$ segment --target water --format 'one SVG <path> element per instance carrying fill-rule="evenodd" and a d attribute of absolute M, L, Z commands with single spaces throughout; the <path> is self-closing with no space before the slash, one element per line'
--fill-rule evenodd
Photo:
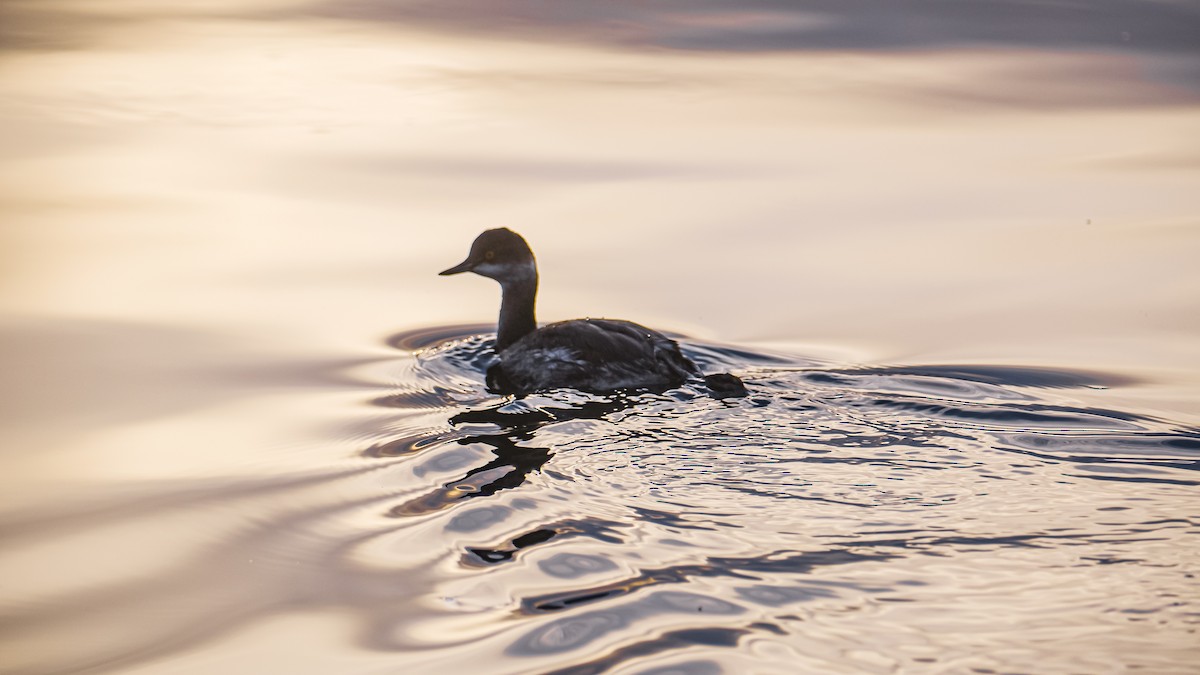
<path fill-rule="evenodd" d="M 0 672 L 7 673 L 586 673 L 1187 673 L 1200 661 L 1197 527 L 1200 448 L 1200 226 L 1196 10 L 1187 3 L 669 3 L 386 2 L 92 3 L 11 0 L 0 7 L 0 379 Z M 695 389 L 599 396 L 559 390 L 512 400 L 482 387 L 498 296 L 489 280 L 438 277 L 484 228 L 503 225 L 522 232 L 540 257 L 542 320 L 609 315 L 673 332 L 704 369 L 742 375 L 751 395 L 718 401 Z"/>
<path fill-rule="evenodd" d="M 730 369 L 748 381 L 748 398 L 715 400 L 689 387 L 662 393 L 587 394 L 562 391 L 513 399 L 484 392 L 479 369 L 491 359 L 491 337 L 474 325 L 415 330 L 387 340 L 396 353 L 367 369 L 394 378 L 369 403 L 377 411 L 357 426 L 351 459 L 285 475 L 150 486 L 135 494 L 52 509 L 7 523 L 8 545 L 30 543 L 38 564 L 53 559 L 55 542 L 103 550 L 116 570 L 77 569 L 67 559 L 52 585 L 73 585 L 97 574 L 133 577 L 92 582 L 49 603 L 18 587 L 6 631 L 19 640 L 13 672 L 139 671 L 194 672 L 280 663 L 306 671 L 480 668 L 495 672 L 1120 672 L 1189 672 L 1195 652 L 1200 565 L 1190 539 L 1200 532 L 1195 496 L 1200 480 L 1200 429 L 1149 416 L 1085 404 L 1088 395 L 1137 385 L 1127 378 L 1092 372 L 998 366 L 849 366 L 685 340 L 686 352 L 707 370 Z M 324 630 L 363 662 L 313 662 L 303 656 L 315 646 L 287 642 Z M 80 631 L 67 649 L 30 649 L 71 629 Z M 177 550 L 200 531 L 208 541 L 192 550 Z M 224 659 L 204 657 L 215 642 Z"/>
<path fill-rule="evenodd" d="M 515 400 L 482 397 L 474 383 L 489 341 L 466 336 L 420 349 L 395 394 L 377 402 L 395 410 L 397 422 L 438 406 L 450 422 L 384 439 L 364 453 L 389 465 L 398 485 L 419 486 L 397 496 L 386 514 L 400 521 L 377 544 L 402 550 L 422 529 L 450 542 L 453 563 L 427 599 L 454 622 L 487 627 L 473 637 L 488 656 L 522 659 L 520 667 L 536 671 L 601 672 L 614 667 L 714 672 L 754 669 L 811 672 L 938 669 L 948 671 L 1102 672 L 1115 667 L 1184 672 L 1195 647 L 1197 572 L 1194 556 L 1176 547 L 1199 529 L 1193 508 L 1200 456 L 1200 431 L 1143 416 L 1081 405 L 1071 397 L 1076 389 L 1116 386 L 1117 381 L 1094 373 L 982 366 L 841 368 L 809 360 L 689 343 L 689 355 L 708 367 L 742 372 L 754 393 L 742 400 L 713 400 L 687 388 L 665 394 L 593 396 L 566 392 Z M 464 668 L 480 657 L 474 650 L 460 658 Z"/>

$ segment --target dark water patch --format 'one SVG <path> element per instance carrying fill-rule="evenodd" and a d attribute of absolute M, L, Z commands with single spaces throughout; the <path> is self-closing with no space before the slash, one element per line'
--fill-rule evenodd
<path fill-rule="evenodd" d="M 829 599 L 837 597 L 836 591 L 830 588 L 812 584 L 799 584 L 790 586 L 778 585 L 755 584 L 750 586 L 734 587 L 737 595 L 747 601 L 756 605 L 766 607 L 775 607 L 808 602 L 819 599 Z"/>
<path fill-rule="evenodd" d="M 1099 461 L 1127 460 L 1164 461 L 1176 462 L 1182 467 L 1194 462 L 1200 462 L 1200 441 L 1190 432 L 1178 432 L 1171 434 L 1153 431 L 1137 434 L 1116 433 L 1101 435 L 1089 433 L 1072 433 L 1065 435 L 1042 433 L 1007 433 L 995 435 L 1001 441 L 1024 449 L 1075 461 L 1085 461 L 1090 458 Z"/>
<path fill-rule="evenodd" d="M 666 614 L 704 614 L 710 616 L 734 616 L 743 614 L 745 610 L 736 604 L 701 594 L 678 591 L 657 591 L 643 602 L 623 604 L 605 610 L 592 610 L 552 620 L 527 633 L 513 643 L 507 650 L 512 655 L 532 655 L 561 653 L 585 646 L 610 633 L 621 630 L 649 617 Z"/>
<path fill-rule="evenodd" d="M 1200 459 L 1188 443 L 1169 443 L 1170 440 L 1187 440 L 1152 432 L 1139 435 L 1117 434 L 1102 436 L 1086 433 L 1069 436 L 1023 433 L 997 434 L 995 449 L 1035 458 L 1046 462 L 1088 465 L 1101 465 L 1109 467 L 1138 466 L 1187 471 L 1200 470 Z"/>
<path fill-rule="evenodd" d="M 548 424 L 579 419 L 601 420 L 637 405 L 646 399 L 639 396 L 625 393 L 614 393 L 601 396 L 579 394 L 574 400 L 559 398 L 543 398 L 533 395 L 514 400 L 504 400 L 499 403 L 479 408 L 465 410 L 450 417 L 449 421 L 452 425 L 471 424 L 494 424 L 510 435 L 531 435 L 533 431 Z"/>
<path fill-rule="evenodd" d="M 1093 480 L 1166 485 L 1189 486 L 1195 486 L 1200 485 L 1200 481 L 1146 476 L 1083 474 L 1064 474 L 1069 477 L 1090 479 Z"/>
<path fill-rule="evenodd" d="M 1186 3 L 1130 3 L 1117 0 L 1096 0 L 1086 4 L 1031 3 L 1000 0 L 965 3 L 948 0 L 904 0 L 882 3 L 865 0 L 742 1 L 722 0 L 643 3 L 621 0 L 600 5 L 576 4 L 557 6 L 553 12 L 535 0 L 521 0 L 499 4 L 470 0 L 434 3 L 400 3 L 371 0 L 335 3 L 323 0 L 309 8 L 318 15 L 373 23 L 390 22 L 407 27 L 414 25 L 453 33 L 526 40 L 720 52 L 794 52 L 915 49 L 930 50 L 976 45 L 996 48 L 1119 49 L 1186 54 L 1197 52 L 1194 36 L 1200 29 L 1200 12 Z"/>
<path fill-rule="evenodd" d="M 720 675 L 726 671 L 717 662 L 710 660 L 695 659 L 683 661 L 675 664 L 640 671 L 640 675 Z"/>
<path fill-rule="evenodd" d="M 506 545 L 492 548 L 476 547 L 467 547 L 467 554 L 462 557 L 460 564 L 467 567 L 476 567 L 512 561 L 520 550 L 555 540 L 561 541 L 572 537 L 583 536 L 598 541 L 611 544 L 621 543 L 624 539 L 618 535 L 617 530 L 627 525 L 618 522 L 595 519 L 575 519 L 548 524 L 515 537 Z M 558 563 L 555 569 L 560 572 L 575 559 L 568 557 Z"/>
<path fill-rule="evenodd" d="M 873 561 L 885 561 L 893 557 L 890 553 L 860 553 L 844 550 L 832 550 L 797 553 L 777 552 L 751 558 L 709 558 L 704 564 L 682 565 L 667 568 L 646 570 L 637 576 L 581 590 L 523 598 L 520 604 L 520 613 L 529 615 L 558 611 L 582 604 L 624 596 L 643 589 L 649 589 L 666 584 L 683 584 L 695 578 L 718 577 L 757 580 L 756 574 L 807 574 L 820 567 L 852 564 Z"/>
<path fill-rule="evenodd" d="M 910 366 L 832 370 L 827 372 L 854 376 L 869 375 L 879 375 L 890 378 L 898 376 L 915 376 L 932 380 L 957 380 L 1008 387 L 1057 388 L 1104 388 L 1140 384 L 1139 380 L 1128 376 L 1090 371 L 1036 367 L 981 365 L 926 365 L 917 367 Z"/>
<path fill-rule="evenodd" d="M 492 446 L 493 459 L 482 465 L 472 468 L 460 478 L 444 484 L 437 489 L 393 507 L 389 512 L 392 517 L 413 516 L 443 510 L 466 498 L 491 496 L 500 491 L 519 487 L 531 473 L 541 468 L 553 455 L 548 448 L 523 447 L 509 441 L 501 442 L 498 437 L 493 436 L 485 443 Z M 482 440 L 478 436 L 457 441 L 464 444 Z"/>
<path fill-rule="evenodd" d="M 1133 422 L 1146 419 L 1138 415 L 1109 410 L 1091 409 L 1074 409 L 1058 406 L 1039 404 L 1024 405 L 1010 404 L 1004 406 L 978 407 L 964 403 L 944 404 L 894 398 L 877 398 L 867 401 L 865 405 L 894 410 L 901 410 L 915 415 L 940 417 L 951 420 L 1003 428 L 1016 426 L 1042 428 L 1050 430 L 1061 429 L 1087 430 L 1092 429 L 1139 429 Z"/>
<path fill-rule="evenodd" d="M 546 675 L 596 675 L 610 671 L 619 665 L 631 660 L 671 651 L 701 646 L 722 647 L 729 648 L 737 646 L 741 638 L 751 633 L 751 629 L 726 628 L 714 628 L 698 628 L 669 631 L 659 636 L 611 651 L 604 656 L 585 663 L 548 671 Z M 689 670 L 677 670 L 673 672 L 704 673 L 705 669 L 690 670 L 696 662 L 688 662 Z M 765 624 L 754 624 L 749 628 L 759 630 L 765 630 Z M 664 669 L 656 669 L 648 672 L 672 672 Z M 707 672 L 721 672 L 719 668 Z"/>

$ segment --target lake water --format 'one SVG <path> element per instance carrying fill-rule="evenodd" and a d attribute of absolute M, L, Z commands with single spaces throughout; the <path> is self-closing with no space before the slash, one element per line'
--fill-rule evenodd
<path fill-rule="evenodd" d="M 1193 673 L 1200 654 L 1200 68 L 1200 9 L 1192 2 L 698 2 L 256 1 L 183 3 L 8 0 L 0 9 L 0 364 L 4 386 L 0 409 L 0 672 L 7 673 L 971 673 Z M 673 332 L 705 370 L 740 374 L 751 395 L 718 401 L 690 386 L 662 393 L 491 395 L 482 384 L 499 297 L 492 281 L 435 274 L 462 259 L 476 233 L 500 225 L 522 232 L 539 255 L 541 320 L 610 315 Z"/>

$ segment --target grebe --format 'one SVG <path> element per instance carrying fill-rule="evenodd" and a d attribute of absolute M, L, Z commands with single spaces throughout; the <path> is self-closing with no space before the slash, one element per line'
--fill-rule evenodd
<path fill-rule="evenodd" d="M 729 374 L 702 376 L 697 366 L 681 352 L 675 341 L 658 332 L 632 322 L 607 319 L 578 319 L 554 323 L 538 328 L 534 315 L 538 276 L 534 255 L 523 237 L 505 227 L 485 231 L 476 238 L 465 261 L 440 273 L 446 276 L 470 271 L 498 281 L 503 291 L 495 348 L 500 363 L 489 372 L 488 386 L 503 392 L 520 394 L 569 387 L 594 393 L 624 389 L 666 389 L 680 386 L 689 379 L 702 377 L 715 398 L 746 395 L 741 379 Z"/>

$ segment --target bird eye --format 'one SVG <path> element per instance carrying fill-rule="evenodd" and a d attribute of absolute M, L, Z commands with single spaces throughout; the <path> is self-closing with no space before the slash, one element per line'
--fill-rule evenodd
<path fill-rule="evenodd" d="M 495 252 L 490 250 L 485 253 L 485 259 L 489 261 L 493 260 L 495 256 Z"/>

